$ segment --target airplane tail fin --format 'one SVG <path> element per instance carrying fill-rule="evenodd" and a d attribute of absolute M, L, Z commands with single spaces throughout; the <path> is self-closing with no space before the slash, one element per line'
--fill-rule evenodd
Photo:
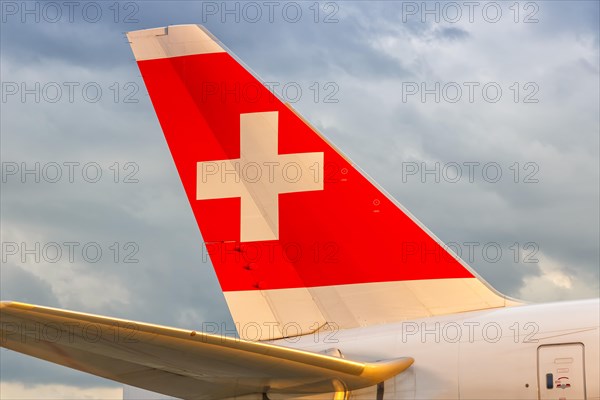
<path fill-rule="evenodd" d="M 127 33 L 129 40 L 232 315 L 243 338 L 265 340 L 308 334 L 328 326 L 350 328 L 429 316 L 507 306 L 512 302 L 491 288 L 400 205 L 374 184 L 312 126 L 268 89 L 209 33 L 199 25 L 182 25 Z"/>

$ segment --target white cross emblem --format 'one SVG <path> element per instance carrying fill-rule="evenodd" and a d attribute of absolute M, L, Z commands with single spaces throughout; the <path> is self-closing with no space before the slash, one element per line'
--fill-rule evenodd
<path fill-rule="evenodd" d="M 278 200 L 279 194 L 309 191 L 323 190 L 324 152 L 286 154 L 278 154 L 278 111 L 240 114 L 240 159 L 197 162 L 197 190 L 196 199 L 200 200 L 241 197 L 241 236 L 241 242 L 275 240 L 279 239 L 279 207 Z"/>

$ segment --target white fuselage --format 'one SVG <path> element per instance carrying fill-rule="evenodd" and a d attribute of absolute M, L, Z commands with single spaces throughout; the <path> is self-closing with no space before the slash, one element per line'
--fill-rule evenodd
<path fill-rule="evenodd" d="M 600 299 L 518 306 L 442 316 L 362 328 L 317 333 L 299 338 L 280 340 L 278 344 L 313 351 L 339 350 L 344 356 L 354 360 L 374 361 L 399 357 L 411 357 L 415 360 L 412 367 L 392 380 L 385 382 L 377 398 L 376 387 L 351 394 L 351 398 L 416 399 L 536 399 L 549 400 L 600 399 L 599 380 L 599 341 Z"/>

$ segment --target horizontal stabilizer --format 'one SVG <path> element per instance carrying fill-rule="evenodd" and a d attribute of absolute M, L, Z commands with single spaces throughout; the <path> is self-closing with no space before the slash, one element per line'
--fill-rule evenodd
<path fill-rule="evenodd" d="M 402 372 L 413 363 L 412 357 L 366 363 L 278 346 L 197 332 L 13 302 L 2 302 L 0 308 L 0 343 L 2 347 L 130 385 L 184 399 L 221 399 L 254 394 L 271 393 L 308 394 L 334 392 L 341 386 L 348 390 L 354 390 L 375 385 Z"/>

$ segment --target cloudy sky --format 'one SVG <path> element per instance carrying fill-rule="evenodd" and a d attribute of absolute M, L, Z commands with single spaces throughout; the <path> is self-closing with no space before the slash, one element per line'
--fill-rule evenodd
<path fill-rule="evenodd" d="M 73 2 L 3 2 L 0 36 L 2 96 L 1 102 L 2 218 L 1 298 L 186 328 L 198 327 L 202 322 L 232 322 L 211 265 L 202 255 L 202 240 L 125 36 L 126 31 L 183 23 L 202 23 L 265 81 L 275 83 L 276 90 L 439 237 L 452 245 L 473 268 L 502 293 L 531 301 L 554 301 L 599 296 L 599 3 L 594 1 L 479 2 L 472 8 L 458 3 L 422 2 L 273 2 L 271 9 L 262 2 Z M 2 349 L 0 358 L 2 398 L 119 398 L 120 385 Z"/>

